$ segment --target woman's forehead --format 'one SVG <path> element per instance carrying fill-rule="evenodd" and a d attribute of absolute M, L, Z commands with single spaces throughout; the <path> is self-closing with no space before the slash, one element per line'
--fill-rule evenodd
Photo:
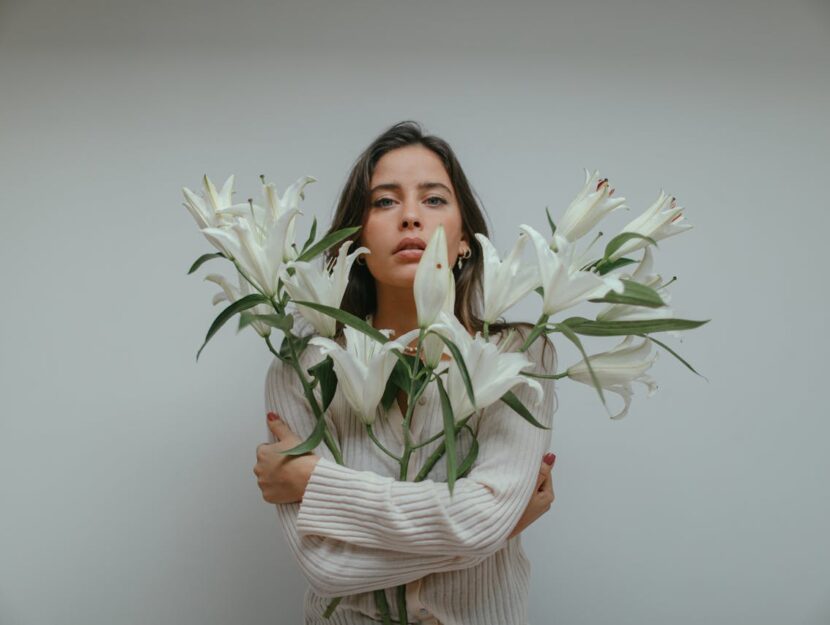
<path fill-rule="evenodd" d="M 375 166 L 371 179 L 372 187 L 385 183 L 396 183 L 405 187 L 427 182 L 440 182 L 451 188 L 449 177 L 440 158 L 434 152 L 422 146 L 407 146 L 388 152 L 381 157 Z"/>

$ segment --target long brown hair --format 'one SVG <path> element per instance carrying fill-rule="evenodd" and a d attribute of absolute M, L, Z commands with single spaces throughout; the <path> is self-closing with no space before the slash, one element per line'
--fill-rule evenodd
<path fill-rule="evenodd" d="M 461 270 L 455 263 L 452 269 L 456 287 L 455 314 L 462 324 L 474 333 L 483 329 L 484 322 L 481 318 L 483 259 L 481 247 L 473 234 L 481 233 L 489 238 L 489 231 L 481 204 L 452 149 L 447 142 L 437 136 L 424 134 L 418 122 L 407 120 L 395 124 L 379 135 L 357 158 L 342 190 L 328 233 L 345 228 L 362 225 L 370 206 L 370 185 L 375 166 L 382 156 L 392 150 L 406 146 L 419 144 L 431 150 L 440 158 L 453 186 L 460 210 L 463 229 L 471 251 L 471 256 L 464 260 Z M 362 319 L 376 311 L 377 299 L 375 281 L 365 264 L 354 263 L 351 268 L 348 284 L 340 308 Z M 508 322 L 502 317 L 489 325 L 489 332 L 494 335 L 512 327 L 523 337 L 522 328 L 529 330 L 534 325 L 526 322 Z M 340 243 L 326 251 L 326 264 L 337 255 Z M 361 235 L 359 230 L 351 237 L 353 250 L 357 248 Z M 342 337 L 343 323 L 337 322 L 336 340 Z M 546 336 L 545 343 L 550 344 Z"/>

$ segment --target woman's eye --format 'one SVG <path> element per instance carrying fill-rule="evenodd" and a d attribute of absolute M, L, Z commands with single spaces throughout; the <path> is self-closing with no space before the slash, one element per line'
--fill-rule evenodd
<path fill-rule="evenodd" d="M 433 206 L 438 206 L 443 204 L 447 204 L 447 200 L 439 196 L 430 196 L 426 201 Z M 384 202 L 394 203 L 391 198 L 379 198 L 373 202 L 373 206 L 378 207 L 387 207 L 391 205 Z"/>

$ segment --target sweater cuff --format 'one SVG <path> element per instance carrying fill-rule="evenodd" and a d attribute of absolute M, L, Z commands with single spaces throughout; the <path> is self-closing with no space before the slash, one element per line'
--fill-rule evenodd
<path fill-rule="evenodd" d="M 361 471 L 344 466 L 321 456 L 311 474 L 300 504 L 296 524 L 298 534 L 303 535 L 309 534 L 328 535 L 335 526 L 342 525 L 339 529 L 348 531 L 350 524 L 338 523 L 332 512 L 342 506 L 344 502 L 360 500 L 361 505 L 350 509 L 353 527 L 355 522 L 372 524 L 376 520 L 378 505 L 388 497 L 393 478 L 380 476 L 370 471 Z"/>

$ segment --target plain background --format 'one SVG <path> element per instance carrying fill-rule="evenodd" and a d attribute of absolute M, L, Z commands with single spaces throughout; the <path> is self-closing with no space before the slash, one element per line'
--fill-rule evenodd
<path fill-rule="evenodd" d="M 0 151 L 2 307 L 0 329 L 0 621 L 3 625 L 254 624 L 299 623 L 305 582 L 287 551 L 274 509 L 262 500 L 253 471 L 256 446 L 265 440 L 263 385 L 270 355 L 257 335 L 226 328 L 194 359 L 217 308 L 209 303 L 217 288 L 201 277 L 227 268 L 215 263 L 188 277 L 185 270 L 209 246 L 182 205 L 181 186 L 197 189 L 204 172 L 219 182 L 235 172 L 238 198 L 258 197 L 261 172 L 282 189 L 301 175 L 314 175 L 297 228 L 303 239 L 314 214 L 325 226 L 352 161 L 374 137 L 396 121 L 414 119 L 453 145 L 488 213 L 497 245 L 506 252 L 523 221 L 545 231 L 544 206 L 559 216 L 582 184 L 584 168 L 601 170 L 633 208 L 606 221 L 609 234 L 651 203 L 661 188 L 676 196 L 694 230 L 663 242 L 655 256 L 659 272 L 679 279 L 670 289 L 678 316 L 713 321 L 672 344 L 709 380 L 695 376 L 665 352 L 651 371 L 661 389 L 647 400 L 640 384 L 629 417 L 611 422 L 590 387 L 562 382 L 553 440 L 555 504 L 522 538 L 532 563 L 532 624 L 830 624 L 829 457 L 830 422 L 824 404 L 828 346 L 826 257 L 830 78 L 830 5 L 826 2 L 631 0 L 612 2 L 213 2 L 9 1 L 0 2 Z M 535 319 L 536 300 L 528 297 L 507 317 Z M 562 367 L 574 362 L 577 354 L 557 336 Z M 594 340 L 591 351 L 610 348 L 614 340 Z"/>

